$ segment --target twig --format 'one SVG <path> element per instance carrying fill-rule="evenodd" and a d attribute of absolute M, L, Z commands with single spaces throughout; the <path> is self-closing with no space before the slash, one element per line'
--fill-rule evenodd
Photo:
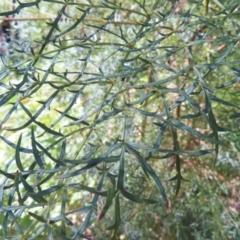
<path fill-rule="evenodd" d="M 119 24 L 130 25 L 139 25 L 139 23 L 134 21 L 114 21 L 108 22 L 108 21 L 96 18 L 85 18 L 84 21 L 92 21 L 104 23 L 109 24 L 114 24 L 121 25 Z M 37 17 L 19 18 L 7 17 L 2 19 L 4 21 L 35 21 L 39 20 L 40 21 L 49 20 L 53 20 L 53 18 L 49 17 Z M 74 19 L 64 18 L 60 19 L 63 21 L 65 21 L 69 20 L 74 21 Z"/>

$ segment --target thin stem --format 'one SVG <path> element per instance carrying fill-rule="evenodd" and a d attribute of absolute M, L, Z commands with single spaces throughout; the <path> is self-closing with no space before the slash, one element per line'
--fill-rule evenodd
<path fill-rule="evenodd" d="M 110 22 L 99 18 L 95 18 L 87 17 L 83 20 L 86 21 L 91 21 L 106 24 L 124 25 L 139 25 L 139 23 L 135 21 L 112 21 Z M 49 20 L 53 20 L 53 17 L 23 17 L 19 18 L 15 17 L 7 17 L 2 20 L 6 22 L 9 21 L 35 21 L 37 20 L 42 21 Z M 69 18 L 63 17 L 59 20 L 64 21 L 75 21 L 75 19 L 73 18 Z"/>

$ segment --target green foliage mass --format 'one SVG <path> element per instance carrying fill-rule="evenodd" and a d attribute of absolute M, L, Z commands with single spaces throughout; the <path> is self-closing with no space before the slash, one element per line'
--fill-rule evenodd
<path fill-rule="evenodd" d="M 9 11 L 7 1 L 0 2 L 2 26 L 8 21 L 5 17 L 14 15 L 20 22 L 11 29 L 12 40 L 4 45 L 4 36 L 1 31 L 0 100 L 0 152 L 1 156 L 0 179 L 0 219 L 2 223 L 0 236 L 4 239 L 160 239 L 195 240 L 220 239 L 240 239 L 239 198 L 240 189 L 239 180 L 239 103 L 239 37 L 240 29 L 239 22 L 240 6 L 239 1 L 194 1 L 142 0 L 136 1 L 117 0 L 87 1 L 67 0 L 17 1 Z M 19 38 L 14 38 L 16 30 Z"/>

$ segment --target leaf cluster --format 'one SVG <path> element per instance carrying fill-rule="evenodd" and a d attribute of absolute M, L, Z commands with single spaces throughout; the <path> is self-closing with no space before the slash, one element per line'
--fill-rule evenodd
<path fill-rule="evenodd" d="M 190 1 L 181 5 L 177 2 L 164 0 L 140 1 L 72 1 L 38 0 L 29 2 L 19 1 L 13 10 L 0 13 L 0 17 L 14 14 L 39 13 L 47 9 L 54 15 L 53 20 L 38 25 L 44 36 L 36 35 L 34 40 L 24 39 L 24 34 L 29 28 L 23 29 L 23 39 L 13 40 L 9 45 L 9 55 L 1 54 L 0 81 L 0 103 L 1 111 L 0 128 L 1 148 L 7 149 L 7 154 L 2 156 L 0 196 L 0 211 L 3 217 L 2 230 L 4 239 L 58 239 L 92 239 L 94 230 L 94 222 L 103 221 L 109 212 L 114 213 L 105 230 L 111 230 L 110 239 L 117 239 L 121 231 L 122 221 L 122 204 L 129 201 L 143 205 L 154 204 L 165 212 L 169 211 L 171 202 L 181 191 L 181 187 L 186 179 L 184 164 L 188 159 L 211 157 L 213 167 L 219 155 L 219 148 L 228 149 L 229 143 L 220 134 L 229 130 L 226 121 L 220 121 L 214 108 L 217 104 L 228 108 L 229 114 L 225 118 L 240 118 L 238 105 L 224 99 L 223 91 L 239 86 L 239 60 L 237 50 L 239 43 L 239 25 L 237 19 L 239 12 L 239 3 L 232 1 L 224 5 L 217 1 L 207 5 L 207 15 L 201 1 Z M 174 183 L 174 193 L 165 191 L 169 181 Z M 166 172 L 169 162 L 173 162 L 174 171 Z M 151 192 L 147 191 L 148 186 L 154 186 L 158 189 Z M 159 168 L 163 174 L 159 177 Z M 136 184 L 142 181 L 143 186 Z"/>

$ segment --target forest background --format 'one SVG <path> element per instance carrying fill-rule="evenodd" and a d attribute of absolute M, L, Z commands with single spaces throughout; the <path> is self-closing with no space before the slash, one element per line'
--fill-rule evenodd
<path fill-rule="evenodd" d="M 0 238 L 7 239 L 156 239 L 171 240 L 240 239 L 240 183 L 239 175 L 240 155 L 239 105 L 240 97 L 239 39 L 240 35 L 239 1 L 176 1 L 158 0 L 120 1 L 34 0 L 10 1 L 0 2 L 1 33 L 0 94 L 0 223 Z"/>

